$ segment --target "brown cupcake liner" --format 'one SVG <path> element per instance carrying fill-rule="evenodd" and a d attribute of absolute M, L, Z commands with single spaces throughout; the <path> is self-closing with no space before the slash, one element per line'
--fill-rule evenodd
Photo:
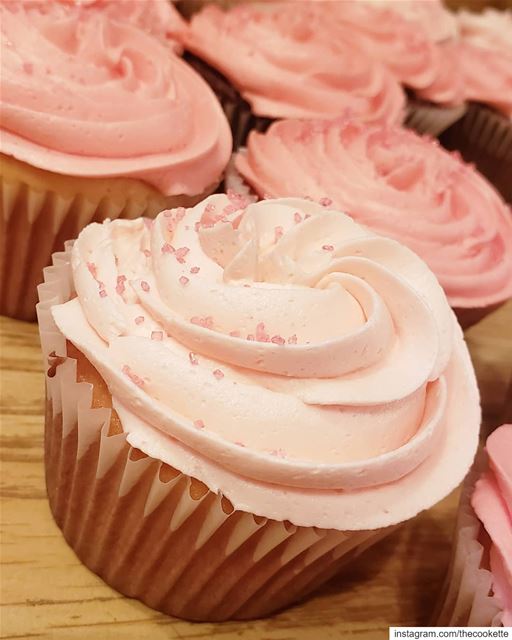
<path fill-rule="evenodd" d="M 269 127 L 273 120 L 269 118 L 257 116 L 252 113 L 250 106 L 224 76 L 212 67 L 192 53 L 186 52 L 184 58 L 203 78 L 214 92 L 222 105 L 225 114 L 230 124 L 233 138 L 233 149 L 235 150 L 244 145 L 251 130 L 264 131 Z"/>
<path fill-rule="evenodd" d="M 339 531 L 296 526 L 236 510 L 226 498 L 211 491 L 201 482 L 130 446 L 116 412 L 111 409 L 111 397 L 100 375 L 81 353 L 60 334 L 51 316 L 50 307 L 74 296 L 69 264 L 71 243 L 66 251 L 54 255 L 54 266 L 45 269 L 45 283 L 39 286 L 38 315 L 43 356 L 49 367 L 46 378 L 45 464 L 47 488 L 51 510 L 68 543 L 83 563 L 117 590 L 167 614 L 198 621 L 257 618 L 268 615 L 303 598 L 339 571 L 344 564 L 392 531 L 393 527 L 372 531 Z"/>
<path fill-rule="evenodd" d="M 179 206 L 188 206 L 200 200 L 206 193 L 196 197 L 182 196 L 165 197 L 153 188 L 139 180 L 121 178 L 103 179 L 63 176 L 38 169 L 5 155 L 0 155 L 0 194 L 2 205 L 0 220 L 1 253 L 0 258 L 0 314 L 28 321 L 34 320 L 36 315 L 37 286 L 42 280 L 42 269 L 50 264 L 52 253 L 62 250 L 67 239 L 76 237 L 83 227 L 92 222 L 100 222 L 108 218 L 133 218 L 141 216 L 153 217 L 163 209 Z"/>
<path fill-rule="evenodd" d="M 477 168 L 500 192 L 507 202 L 512 203 L 512 121 L 488 107 L 471 102 L 464 117 L 444 132 L 440 139 L 443 146 L 450 150 L 458 150 L 466 162 L 474 163 Z"/>
<path fill-rule="evenodd" d="M 415 98 L 410 98 L 407 105 L 404 126 L 413 130 L 422 135 L 426 134 L 436 138 L 456 122 L 462 118 L 466 111 L 466 105 L 461 105 L 453 107 L 448 107 L 442 106 Z"/>
<path fill-rule="evenodd" d="M 488 565 L 488 550 L 489 540 L 486 532 L 471 506 L 470 500 L 474 485 L 485 465 L 485 456 L 482 451 L 463 486 L 457 518 L 451 562 L 432 623 L 441 626 L 494 627 L 501 626 L 502 607 L 492 593 L 492 577 Z"/>

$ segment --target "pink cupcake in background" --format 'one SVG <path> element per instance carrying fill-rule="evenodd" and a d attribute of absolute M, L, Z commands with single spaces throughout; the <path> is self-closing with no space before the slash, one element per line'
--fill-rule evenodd
<path fill-rule="evenodd" d="M 406 123 L 421 133 L 427 133 L 436 136 L 462 117 L 465 111 L 465 95 L 454 42 L 453 17 L 445 18 L 446 11 L 440 4 L 427 1 L 418 3 L 383 2 L 365 0 L 348 2 L 327 1 L 316 2 L 315 6 L 325 19 L 338 25 L 342 37 L 363 49 L 372 58 L 384 63 L 400 83 L 407 88 L 409 95 Z M 439 20 L 438 30 L 434 31 L 434 18 Z M 424 4 L 423 8 L 412 8 Z"/>
<path fill-rule="evenodd" d="M 382 121 L 389 123 L 401 122 L 404 116 L 405 96 L 398 82 L 384 65 L 370 56 L 347 36 L 347 27 L 329 18 L 328 12 L 319 10 L 316 2 L 274 2 L 238 6 L 225 11 L 212 4 L 193 16 L 183 44 L 189 53 L 186 58 L 208 81 L 219 98 L 231 123 L 236 147 L 243 144 L 250 129 L 265 130 L 272 120 L 287 118 L 330 118 L 349 113 L 365 122 Z"/>
<path fill-rule="evenodd" d="M 143 15 L 139 5 L 128 2 L 53 3 L 12 1 L 0 5 L 2 40 L 0 175 L 3 197 L 0 234 L 2 246 L 0 313 L 31 321 L 35 316 L 36 286 L 40 281 L 42 268 L 49 263 L 52 254 L 89 222 L 118 217 L 153 216 L 165 207 L 196 202 L 218 186 L 231 153 L 232 143 L 229 125 L 214 94 L 198 74 L 174 54 L 167 38 L 163 38 L 164 22 L 155 36 L 156 9 L 167 11 L 159 2 L 149 2 Z"/>
<path fill-rule="evenodd" d="M 439 626 L 497 626 L 512 627 L 512 423 L 498 428 L 488 437 L 484 454 L 465 482 L 460 503 L 451 565 L 440 602 L 435 621 Z"/>
<path fill-rule="evenodd" d="M 469 108 L 465 117 L 449 129 L 442 139 L 444 145 L 452 149 L 459 149 L 465 159 L 474 163 L 496 186 L 508 201 L 512 201 L 512 12 L 487 9 L 479 14 L 462 11 L 457 15 L 460 32 L 459 62 Z"/>
<path fill-rule="evenodd" d="M 254 132 L 249 136 L 247 148 L 239 151 L 234 160 L 235 169 L 228 172 L 227 185 L 236 190 L 253 191 L 258 197 L 281 197 L 295 194 L 334 206 L 374 231 L 394 238 L 405 244 L 424 259 L 437 276 L 462 325 L 468 326 L 512 296 L 512 218 L 509 208 L 496 191 L 476 170 L 440 147 L 438 143 L 402 128 L 363 124 L 344 119 L 329 122 L 323 121 L 312 122 L 291 120 L 274 123 L 265 134 Z"/>
<path fill-rule="evenodd" d="M 481 415 L 477 385 L 467 347 L 440 285 L 425 263 L 405 246 L 376 234 L 335 209 L 296 197 L 250 203 L 238 195 L 215 194 L 191 208 L 163 211 L 150 226 L 143 220 L 116 220 L 87 226 L 46 271 L 37 308 L 43 356 L 48 366 L 45 459 L 50 509 L 69 544 L 88 567 L 120 591 L 170 615 L 196 620 L 246 619 L 266 616 L 306 596 L 397 526 L 440 501 L 463 480 L 476 452 Z"/>

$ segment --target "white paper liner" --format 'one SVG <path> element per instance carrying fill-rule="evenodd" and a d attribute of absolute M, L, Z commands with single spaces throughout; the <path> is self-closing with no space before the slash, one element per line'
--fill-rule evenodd
<path fill-rule="evenodd" d="M 481 455 L 464 483 L 459 504 L 451 562 L 434 618 L 435 624 L 439 626 L 495 627 L 501 625 L 502 608 L 497 598 L 492 595 L 492 576 L 489 570 L 482 565 L 486 551 L 481 541 L 483 525 L 478 519 L 470 503 L 471 495 L 476 481 L 485 465 L 484 456 Z"/>
<path fill-rule="evenodd" d="M 431 103 L 419 100 L 411 100 L 407 105 L 405 121 L 404 126 L 413 129 L 418 133 L 422 135 L 427 134 L 433 137 L 437 137 L 452 125 L 463 117 L 466 111 L 466 105 L 460 105 L 453 107 L 445 107 Z"/>
<path fill-rule="evenodd" d="M 235 510 L 227 499 L 213 493 L 200 482 L 131 447 L 123 433 L 109 435 L 111 409 L 93 407 L 93 384 L 77 381 L 77 360 L 66 356 L 66 341 L 53 321 L 49 308 L 74 296 L 69 262 L 71 243 L 67 243 L 66 251 L 53 256 L 54 266 L 45 269 L 45 282 L 39 288 L 40 302 L 37 309 L 45 367 L 51 354 L 63 357 L 63 362 L 50 370 L 46 377 L 47 401 L 45 460 L 48 495 L 52 512 L 67 541 L 85 565 L 118 590 L 168 614 L 194 620 L 248 619 L 267 615 L 304 597 L 339 571 L 343 564 L 388 534 L 394 527 L 373 531 L 348 532 L 295 526 L 287 522 L 272 521 Z"/>

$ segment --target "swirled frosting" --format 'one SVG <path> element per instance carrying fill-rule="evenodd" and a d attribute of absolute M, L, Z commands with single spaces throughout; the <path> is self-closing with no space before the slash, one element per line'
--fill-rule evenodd
<path fill-rule="evenodd" d="M 477 482 L 471 501 L 473 507 L 478 517 L 481 521 L 491 540 L 489 555 L 490 567 L 493 581 L 492 586 L 495 595 L 500 601 L 503 608 L 502 622 L 505 627 L 512 626 L 512 424 L 502 426 L 496 430 L 488 437 L 486 446 L 489 462 L 489 468 Z"/>
<path fill-rule="evenodd" d="M 462 11 L 458 15 L 461 37 L 459 45 L 459 60 L 467 99 L 488 104 L 512 119 L 512 11 L 497 11 L 489 9 L 479 14 Z"/>
<path fill-rule="evenodd" d="M 373 59 L 382 61 L 399 81 L 413 90 L 420 91 L 422 97 L 431 101 L 446 104 L 460 104 L 465 100 L 461 75 L 458 69 L 458 58 L 453 55 L 448 55 L 447 45 L 440 46 L 430 39 L 427 32 L 416 23 L 403 16 L 397 3 L 382 5 L 378 2 L 326 2 L 316 3 L 324 18 L 337 24 L 340 30 L 340 36 L 364 50 Z"/>
<path fill-rule="evenodd" d="M 155 186 L 165 195 L 198 194 L 219 181 L 231 151 L 231 136 L 225 116 L 213 93 L 200 77 L 156 38 L 136 25 L 109 17 L 111 5 L 106 6 L 105 11 L 75 4 L 53 3 L 27 3 L 14 1 L 1 4 L 2 62 L 0 111 L 2 131 L 0 148 L 2 152 L 41 168 L 69 175 L 88 177 L 124 176 L 140 178 Z M 124 15 L 124 2 L 115 10 Z"/>
<path fill-rule="evenodd" d="M 455 39 L 458 34 L 458 27 L 457 20 L 453 13 L 446 9 L 443 4 L 442 0 L 359 0 L 359 2 L 371 4 L 386 7 L 400 13 L 403 17 L 420 29 L 434 42 L 444 42 Z"/>
<path fill-rule="evenodd" d="M 404 95 L 398 83 L 380 62 L 371 58 L 347 37 L 347 28 L 340 29 L 339 23 L 328 19 L 314 2 L 290 3 L 282 2 L 269 5 L 254 5 L 238 6 L 226 12 L 215 6 L 209 6 L 193 16 L 189 29 L 185 36 L 185 47 L 223 73 L 250 104 L 254 114 L 271 118 L 302 117 L 328 118 L 350 112 L 367 121 L 399 122 L 403 117 Z"/>
<path fill-rule="evenodd" d="M 260 196 L 280 197 L 294 194 L 318 199 L 329 197 L 339 209 L 346 211 L 359 222 L 378 232 L 403 242 L 424 259 L 437 276 L 453 307 L 477 307 L 491 305 L 512 297 L 512 218 L 509 208 L 490 184 L 475 169 L 441 148 L 438 143 L 404 129 L 362 124 L 346 120 L 308 122 L 291 120 L 274 123 L 266 134 L 250 133 L 247 152 L 238 153 L 235 163 L 238 171 Z"/>
<path fill-rule="evenodd" d="M 247 205 L 242 195 L 212 195 L 193 209 L 177 209 L 161 213 L 152 225 L 141 219 L 93 224 L 83 230 L 73 248 L 71 262 L 77 297 L 51 309 L 59 330 L 94 364 L 107 383 L 130 443 L 226 495 L 236 508 L 302 525 L 355 529 L 379 527 L 404 520 L 441 498 L 463 478 L 475 452 L 479 422 L 478 394 L 462 335 L 435 277 L 415 254 L 392 240 L 378 237 L 342 213 L 296 197 Z M 464 420 L 455 416 L 463 406 Z"/>

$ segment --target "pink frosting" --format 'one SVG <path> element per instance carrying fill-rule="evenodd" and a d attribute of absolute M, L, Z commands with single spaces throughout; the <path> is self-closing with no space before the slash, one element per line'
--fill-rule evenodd
<path fill-rule="evenodd" d="M 461 70 L 464 82 L 466 96 L 468 100 L 485 103 L 495 108 L 506 116 L 512 119 L 512 53 L 477 46 L 468 41 L 462 40 L 458 46 Z"/>
<path fill-rule="evenodd" d="M 243 197 L 231 194 L 212 196 L 192 209 L 162 212 L 151 225 L 142 220 L 92 224 L 83 231 L 73 247 L 71 264 L 77 297 L 51 310 L 58 327 L 95 365 L 107 383 L 130 443 L 227 495 L 236 508 L 300 525 L 345 529 L 375 528 L 405 520 L 443 497 L 463 478 L 476 450 L 479 421 L 478 393 L 459 327 L 433 274 L 417 256 L 394 241 L 376 236 L 341 213 L 309 201 L 293 198 L 247 204 Z"/>
<path fill-rule="evenodd" d="M 360 0 L 358 1 L 386 7 L 400 13 L 403 17 L 427 34 L 430 39 L 435 42 L 444 42 L 456 38 L 458 33 L 458 25 L 454 14 L 444 7 L 442 0 Z"/>
<path fill-rule="evenodd" d="M 185 46 L 224 74 L 250 104 L 255 114 L 273 118 L 296 117 L 333 117 L 349 111 L 367 121 L 383 120 L 387 122 L 398 122 L 403 118 L 404 95 L 399 85 L 383 65 L 365 54 L 347 35 L 347 28 L 330 19 L 319 3 L 302 2 L 298 5 L 293 3 L 273 3 L 269 5 L 239 6 L 225 12 L 218 7 L 208 6 L 192 18 L 189 30 L 185 37 Z"/>
<path fill-rule="evenodd" d="M 318 200 L 328 196 L 338 208 L 374 230 L 403 242 L 424 259 L 440 280 L 453 307 L 475 307 L 491 305 L 512 297 L 512 218 L 509 208 L 490 184 L 475 169 L 441 148 L 437 142 L 403 129 L 355 123 L 347 120 L 309 122 L 289 120 L 274 123 L 265 134 L 250 133 L 247 150 L 238 154 L 235 163 L 238 170 L 260 196 L 280 197 L 294 194 Z"/>
<path fill-rule="evenodd" d="M 228 123 L 216 98 L 204 81 L 155 37 L 136 26 L 109 17 L 109 3 L 103 11 L 86 6 L 57 3 L 22 3 L 15 1 L 1 4 L 2 61 L 0 114 L 2 123 L 1 151 L 38 167 L 63 174 L 90 177 L 124 176 L 141 178 L 167 194 L 196 194 L 219 181 L 231 151 L 231 136 Z"/>
<path fill-rule="evenodd" d="M 327 2 L 317 4 L 325 18 L 338 24 L 343 38 L 352 42 L 366 51 L 371 57 L 384 63 L 401 83 L 419 92 L 423 98 L 445 104 L 460 104 L 465 100 L 461 75 L 458 68 L 457 59 L 447 44 L 438 46 L 416 22 L 409 20 L 401 14 L 398 3 L 381 5 L 377 2 Z"/>
<path fill-rule="evenodd" d="M 501 427 L 492 433 L 487 440 L 486 448 L 489 459 L 489 470 L 477 481 L 472 498 L 472 505 L 477 515 L 482 522 L 491 539 L 490 558 L 490 566 L 493 579 L 493 589 L 494 593 L 500 601 L 503 608 L 502 621 L 504 626 L 512 626 L 512 425 L 508 424 Z"/>

